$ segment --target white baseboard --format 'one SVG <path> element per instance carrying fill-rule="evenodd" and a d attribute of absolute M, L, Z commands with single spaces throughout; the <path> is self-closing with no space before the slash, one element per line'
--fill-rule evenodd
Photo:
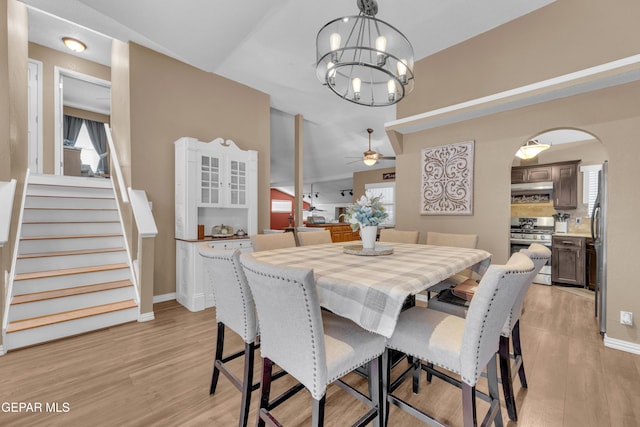
<path fill-rule="evenodd" d="M 4 346 L 0 345 L 0 356 L 2 356 L 6 354 L 6 352 L 4 348 Z"/>
<path fill-rule="evenodd" d="M 174 300 L 176 299 L 176 293 L 174 292 L 175 293 L 170 293 L 159 295 L 153 296 L 152 300 L 154 304 L 167 301 Z"/>
<path fill-rule="evenodd" d="M 150 321 L 155 319 L 155 316 L 153 311 L 145 313 L 140 313 L 138 317 L 138 322 L 145 322 Z"/>
<path fill-rule="evenodd" d="M 604 339 L 604 343 L 605 347 L 607 347 L 627 352 L 640 355 L 640 344 L 630 342 L 612 338 L 608 337 L 605 333 Z"/>

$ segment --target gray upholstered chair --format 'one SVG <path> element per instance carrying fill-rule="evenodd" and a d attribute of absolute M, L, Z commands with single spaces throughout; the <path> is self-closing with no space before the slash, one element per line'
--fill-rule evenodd
<path fill-rule="evenodd" d="M 300 246 L 304 246 L 315 245 L 319 244 L 332 243 L 331 232 L 328 230 L 318 230 L 320 231 L 308 232 L 298 232 L 297 235 L 298 241 Z"/>
<path fill-rule="evenodd" d="M 384 242 L 406 243 L 410 243 L 417 244 L 419 240 L 419 231 L 410 231 L 390 229 L 381 229 L 380 232 L 379 241 Z"/>
<path fill-rule="evenodd" d="M 549 260 L 551 256 L 551 250 L 543 245 L 533 243 L 526 249 L 519 251 L 530 257 L 534 264 L 535 268 L 526 286 L 522 289 L 515 302 L 511 310 L 501 333 L 499 351 L 500 366 L 503 390 L 509 417 L 512 421 L 517 421 L 517 412 L 514 393 L 513 392 L 513 383 L 512 370 L 517 371 L 523 388 L 528 388 L 527 384 L 521 346 L 519 322 L 522 314 L 524 301 L 528 290 L 534 277 Z M 511 366 L 510 343 L 511 338 L 513 347 L 514 367 Z"/>
<path fill-rule="evenodd" d="M 387 348 L 399 351 L 427 363 L 418 362 L 420 368 L 461 388 L 462 394 L 464 426 L 477 426 L 476 404 L 475 399 L 477 393 L 491 404 L 482 424 L 487 426 L 493 421 L 498 425 L 502 425 L 499 397 L 496 361 L 500 335 L 511 310 L 523 287 L 527 286 L 534 268 L 533 262 L 525 254 L 515 253 L 505 265 L 491 265 L 484 275 L 470 305 L 466 320 L 459 317 L 423 307 L 414 307 L 400 314 L 394 333 L 387 343 Z M 433 424 L 432 417 L 399 398 L 392 392 L 412 373 L 412 366 L 388 386 L 387 400 L 426 423 Z M 486 366 L 490 395 L 476 391 L 476 383 Z M 440 367 L 459 375 L 459 381 L 432 366 Z M 389 379 L 389 363 L 384 378 Z"/>
<path fill-rule="evenodd" d="M 278 249 L 291 247 L 295 247 L 296 243 L 294 233 L 290 232 L 283 232 L 281 233 L 257 234 L 250 236 L 252 246 L 254 251 L 262 251 L 274 249 Z"/>
<path fill-rule="evenodd" d="M 380 379 L 382 368 L 380 361 L 385 345 L 385 337 L 364 330 L 351 321 L 320 309 L 312 270 L 277 266 L 256 261 L 250 254 L 241 255 L 241 261 L 256 304 L 261 337 L 261 354 L 263 358 L 263 371 L 258 425 L 264 425 L 266 420 L 271 425 L 277 425 L 270 411 L 273 407 L 269 402 L 272 363 L 276 363 L 302 384 L 311 394 L 313 399 L 312 426 L 323 426 L 325 397 L 327 385 L 334 382 L 350 391 L 352 396 L 356 397 L 371 408 L 356 424 L 363 426 L 376 419 L 380 425 L 380 409 L 384 407 L 382 400 L 382 383 Z M 368 362 L 370 366 L 371 399 L 358 392 L 354 393 L 350 387 L 339 378 Z M 290 396 L 300 388 L 284 393 Z"/>
<path fill-rule="evenodd" d="M 520 336 L 519 323 L 526 294 L 534 277 L 548 261 L 551 256 L 551 250 L 541 244 L 533 243 L 526 249 L 520 251 L 531 259 L 534 264 L 534 269 L 528 282 L 522 289 L 515 301 L 503 328 L 501 334 L 498 352 L 499 356 L 503 391 L 509 418 L 513 421 L 517 421 L 517 412 L 512 384 L 513 380 L 512 371 L 518 371 L 522 388 L 527 388 L 526 377 L 522 355 Z M 439 300 L 438 298 L 433 298 L 428 301 L 428 308 L 465 318 L 467 315 L 468 307 Z M 511 366 L 510 341 L 512 340 L 514 364 Z"/>
<path fill-rule="evenodd" d="M 242 392 L 242 397 L 239 426 L 247 426 L 251 395 L 251 391 L 258 388 L 253 386 L 253 377 L 254 355 L 256 346 L 255 342 L 258 333 L 254 302 L 239 260 L 240 251 L 214 249 L 203 243 L 199 248 L 199 252 L 203 259 L 209 282 L 212 286 L 216 303 L 217 339 L 213 373 L 210 389 L 211 396 L 215 393 L 220 371 Z M 244 350 L 225 357 L 223 353 L 224 345 L 225 327 L 230 329 L 236 333 L 243 339 L 245 346 Z M 225 364 L 237 358 L 244 355 L 244 371 L 242 379 L 238 379 Z"/>

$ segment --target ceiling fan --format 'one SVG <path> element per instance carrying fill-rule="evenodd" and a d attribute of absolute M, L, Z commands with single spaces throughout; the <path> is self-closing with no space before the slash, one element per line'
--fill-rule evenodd
<path fill-rule="evenodd" d="M 362 157 L 359 161 L 363 161 L 365 165 L 369 166 L 373 166 L 380 160 L 394 160 L 397 158 L 394 156 L 385 156 L 371 149 L 371 134 L 373 133 L 373 129 L 369 128 L 367 129 L 368 135 L 368 150 L 364 152 Z M 356 161 L 349 163 L 354 163 L 358 161 Z"/>

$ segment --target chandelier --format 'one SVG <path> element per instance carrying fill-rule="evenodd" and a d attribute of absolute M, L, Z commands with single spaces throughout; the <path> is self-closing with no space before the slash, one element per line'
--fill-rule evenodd
<path fill-rule="evenodd" d="M 528 140 L 524 145 L 520 147 L 516 154 L 520 159 L 527 160 L 532 159 L 540 153 L 545 150 L 550 148 L 550 144 L 542 144 L 535 140 Z"/>
<path fill-rule="evenodd" d="M 414 62 L 412 45 L 402 33 L 389 24 L 376 18 L 378 8 L 376 0 L 356 0 L 360 11 L 359 15 L 338 18 L 326 24 L 318 33 L 316 42 L 317 54 L 316 73 L 318 78 L 337 95 L 346 100 L 362 105 L 375 107 L 392 105 L 398 102 L 414 88 L 413 69 Z"/>

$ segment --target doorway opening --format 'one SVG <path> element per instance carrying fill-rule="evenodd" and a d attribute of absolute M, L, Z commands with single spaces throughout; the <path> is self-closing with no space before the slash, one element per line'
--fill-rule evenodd
<path fill-rule="evenodd" d="M 597 136 L 583 130 L 571 128 L 562 128 L 541 132 L 524 141 L 522 146 L 535 146 L 539 149 L 545 148 L 530 158 L 525 158 L 520 147 L 513 159 L 511 172 L 511 245 L 525 237 L 531 237 L 531 243 L 540 243 L 541 236 L 534 233 L 518 233 L 517 224 L 534 225 L 528 228 L 536 230 L 535 224 L 543 224 L 548 227 L 540 227 L 539 233 L 548 232 L 544 242 L 552 251 L 551 263 L 548 268 L 550 276 L 546 284 L 555 285 L 559 289 L 594 299 L 596 316 L 602 333 L 606 330 L 605 320 L 606 316 L 606 176 L 609 154 Z"/>
<path fill-rule="evenodd" d="M 55 118 L 54 174 L 59 175 L 88 176 L 101 176 L 108 175 L 107 150 L 97 143 L 92 134 L 92 128 L 95 124 L 109 123 L 111 110 L 110 96 L 111 82 L 99 78 L 59 67 L 54 67 L 54 80 L 57 84 L 54 96 Z M 65 132 L 72 128 L 72 137 L 65 136 Z"/>

